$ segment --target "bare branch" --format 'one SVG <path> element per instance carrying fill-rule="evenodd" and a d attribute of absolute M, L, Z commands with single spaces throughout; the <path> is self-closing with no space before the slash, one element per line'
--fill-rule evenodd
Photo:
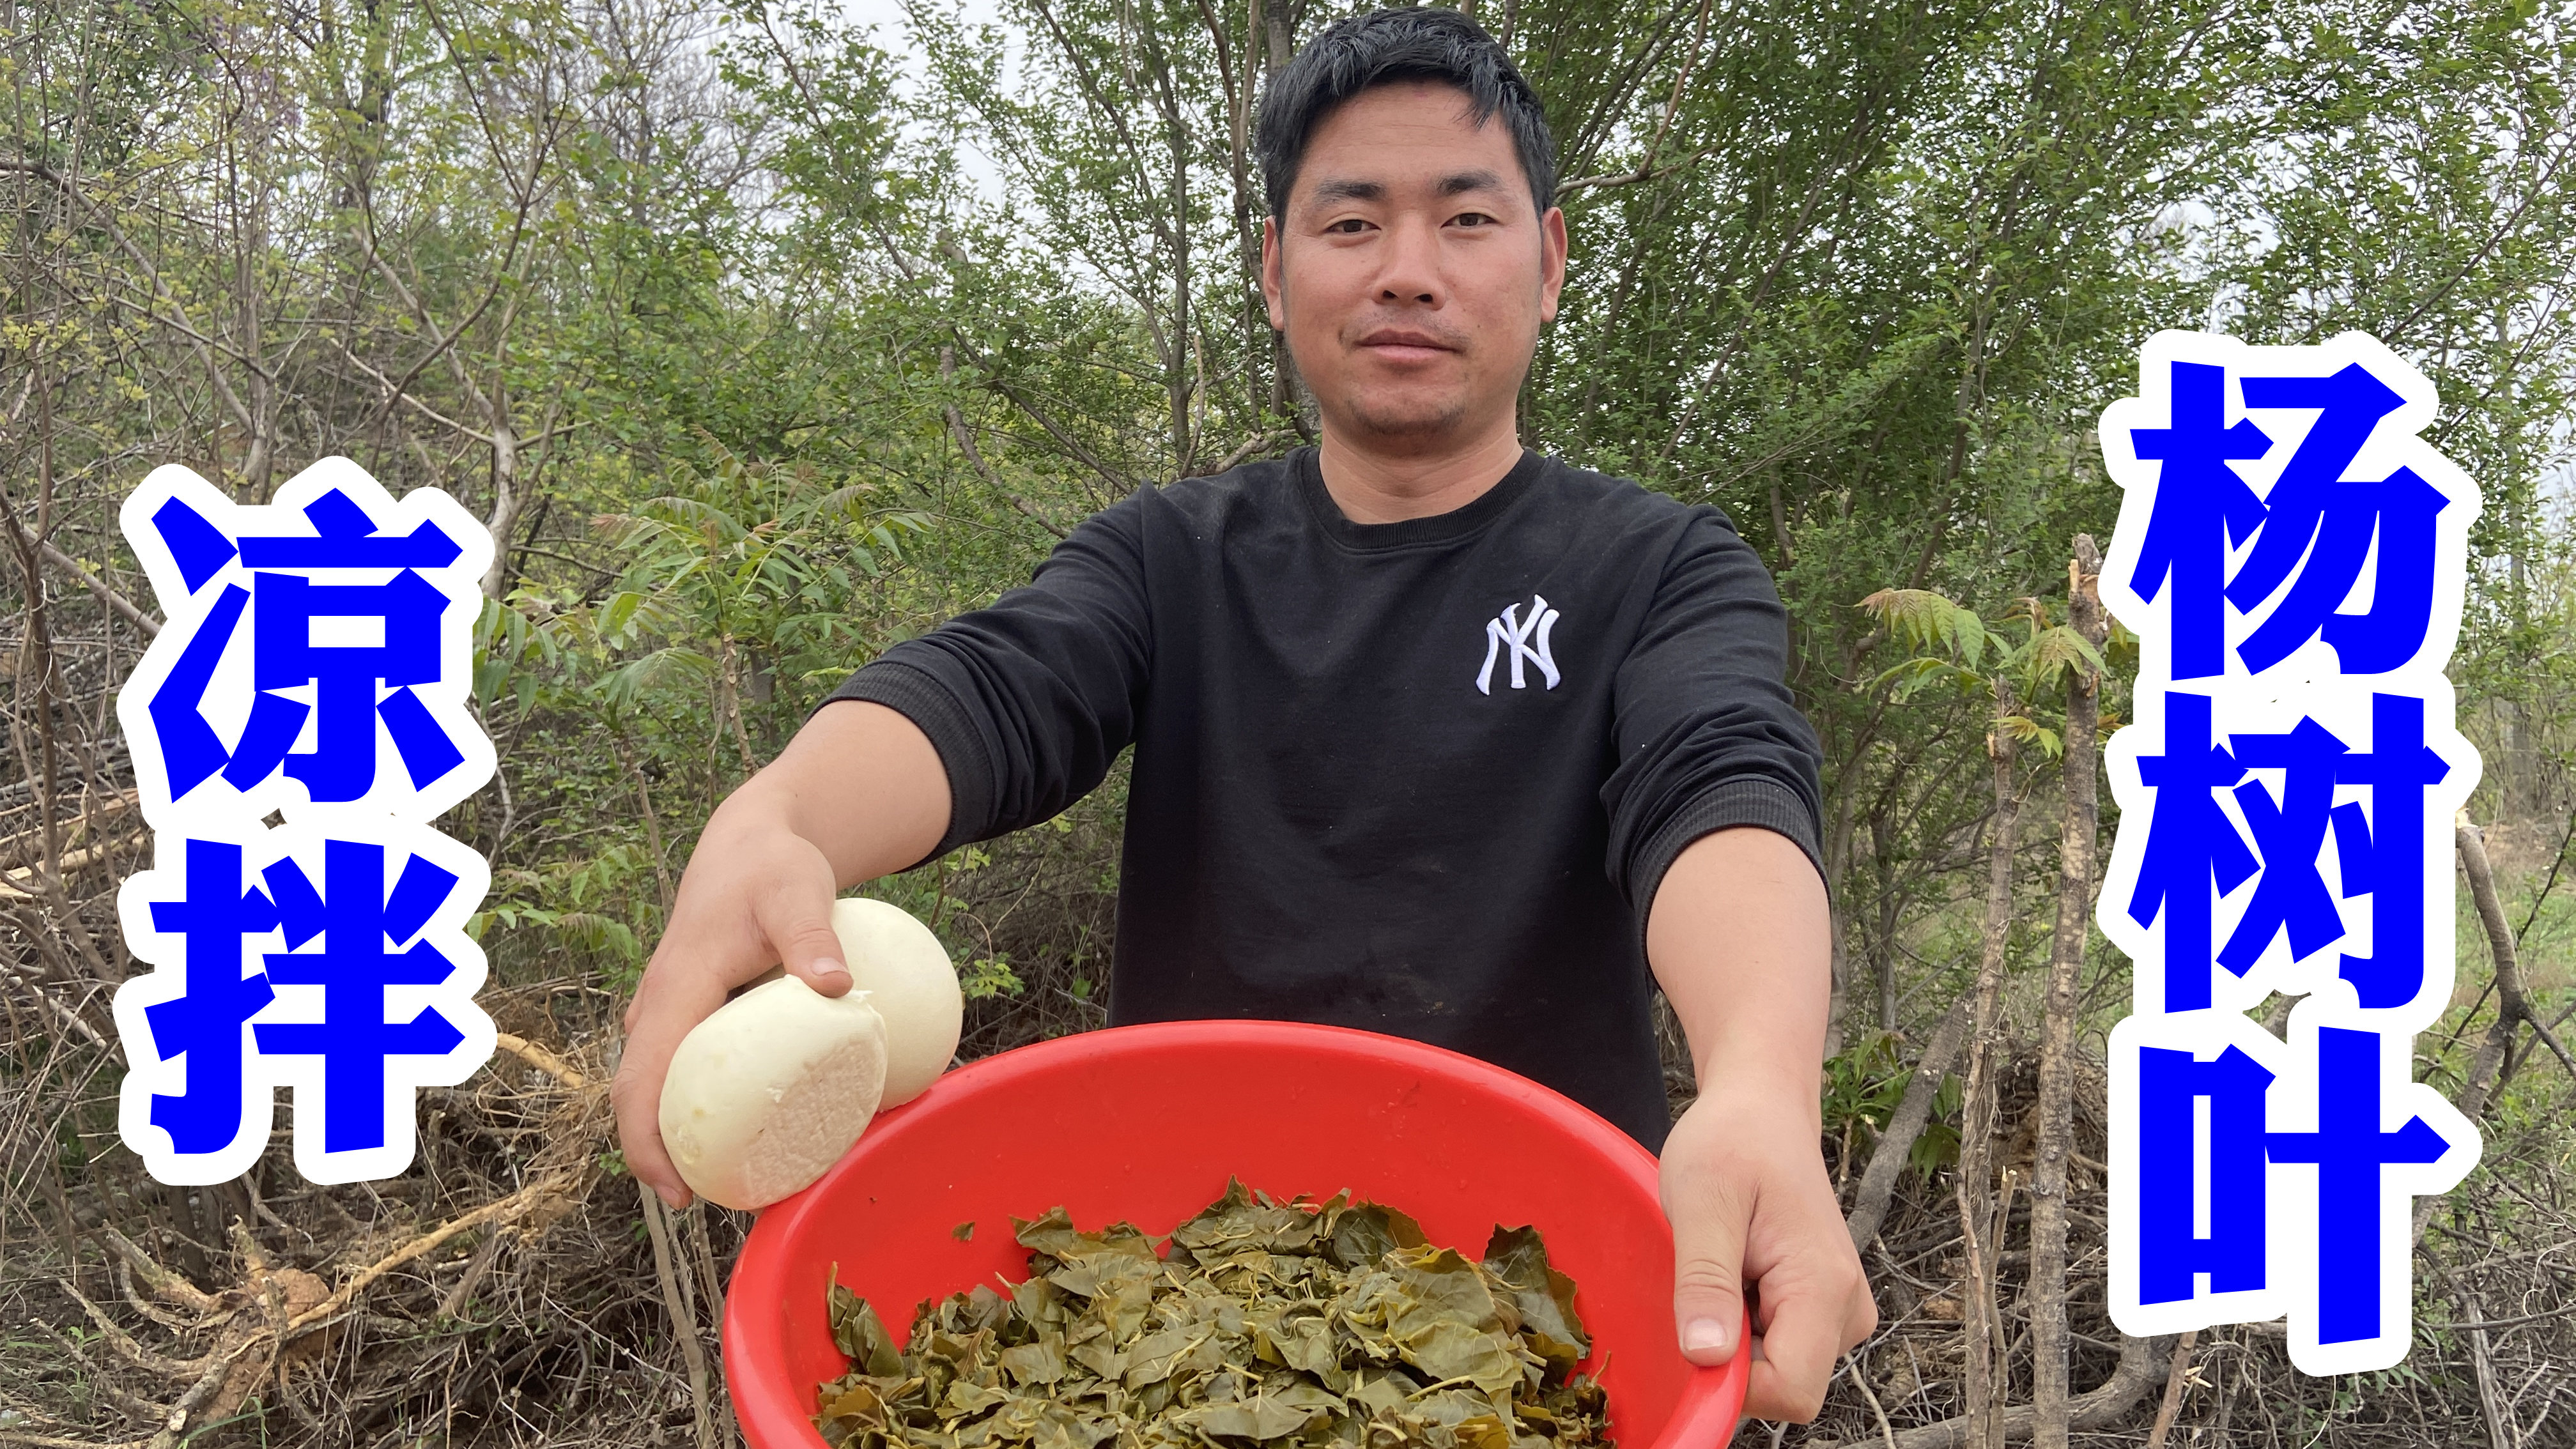
<path fill-rule="evenodd" d="M 49 542 L 41 539 L 36 541 L 37 552 L 46 561 L 70 575 L 109 609 L 135 626 L 147 636 L 157 637 L 162 627 L 161 621 L 92 574 L 83 566 Z"/>

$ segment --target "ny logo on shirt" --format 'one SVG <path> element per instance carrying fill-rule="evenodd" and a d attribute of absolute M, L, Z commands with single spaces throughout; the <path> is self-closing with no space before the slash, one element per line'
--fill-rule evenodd
<path fill-rule="evenodd" d="M 1562 677 L 1552 658 L 1550 634 L 1561 613 L 1534 592 L 1528 617 L 1522 619 L 1518 603 L 1508 606 L 1485 626 L 1487 649 L 1475 684 L 1479 691 L 1490 696 L 1492 674 L 1498 658 L 1508 651 L 1510 687 L 1516 690 L 1526 688 L 1524 664 L 1534 664 L 1544 677 L 1546 689 L 1554 689 Z"/>

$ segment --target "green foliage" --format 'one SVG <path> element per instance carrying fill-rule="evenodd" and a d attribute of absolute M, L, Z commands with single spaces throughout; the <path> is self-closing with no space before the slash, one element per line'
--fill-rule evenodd
<path fill-rule="evenodd" d="M 1896 1033 L 1882 1030 L 1861 1033 L 1847 1043 L 1825 1066 L 1822 1120 L 1826 1133 L 1838 1137 L 1854 1127 L 1869 1134 L 1865 1140 L 1874 1142 L 1886 1127 L 1916 1071 L 1904 1052 L 1905 1044 Z M 1909 1151 L 1908 1167 L 1923 1176 L 1957 1161 L 1961 1083 L 1955 1075 L 1945 1077 L 1933 1095 L 1931 1115 Z"/>
<path fill-rule="evenodd" d="M 988 1001 L 1001 996 L 1020 996 L 1026 991 L 1025 985 L 1003 957 L 981 957 L 966 961 L 959 971 L 960 987 L 969 1001 Z"/>
<path fill-rule="evenodd" d="M 720 711 L 740 683 L 737 651 L 748 644 L 771 658 L 845 662 L 866 644 L 851 608 L 861 585 L 903 564 L 905 539 L 930 531 L 931 516 L 917 508 L 876 506 L 885 486 L 867 479 L 826 480 L 811 466 L 750 463 L 711 441 L 716 463 L 708 469 L 678 465 L 673 491 L 643 500 L 630 512 L 600 515 L 594 526 L 627 567 L 592 619 L 599 646 L 624 660 L 597 682 L 601 698 L 614 708 L 636 708 L 648 691 L 663 683 L 714 683 L 725 693 L 714 704 Z"/>
<path fill-rule="evenodd" d="M 2006 621 L 2024 625 L 2019 637 L 1987 625 L 1979 614 L 1927 589 L 1882 590 L 1863 599 L 1857 607 L 1870 613 L 1884 631 L 1916 653 L 1877 676 L 1876 687 L 1892 687 L 1892 696 L 1901 702 L 1936 684 L 1991 696 L 1997 701 L 1995 728 L 2021 743 L 2037 744 L 2051 760 L 2062 754 L 2062 736 L 2036 721 L 2024 704 L 2068 687 L 2087 672 L 2098 675 L 2105 667 L 2101 654 L 2070 626 L 2049 624 L 2045 606 L 2030 597 L 2019 601 Z"/>

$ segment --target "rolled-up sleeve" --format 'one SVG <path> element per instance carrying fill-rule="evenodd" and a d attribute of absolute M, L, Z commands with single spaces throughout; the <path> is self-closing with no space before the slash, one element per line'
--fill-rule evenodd
<path fill-rule="evenodd" d="M 1770 829 L 1795 841 L 1822 875 L 1820 746 L 1786 685 L 1788 619 L 1767 569 L 1715 509 L 1699 508 L 1666 561 L 1636 642 L 1617 673 L 1613 698 L 1618 762 L 1601 792 L 1610 825 L 1607 870 L 1636 913 L 1641 947 L 1646 917 L 1663 876 L 1687 845 L 1715 831 L 1744 825 Z"/>
<path fill-rule="evenodd" d="M 878 702 L 907 716 L 932 741 L 948 776 L 952 802 L 949 830 L 928 858 L 1052 818 L 1098 785 L 1132 737 L 1152 654 L 1140 515 L 1152 493 L 1150 487 L 1082 522 L 1039 564 L 1029 584 L 1004 593 L 990 606 L 951 618 L 928 633 L 895 645 L 851 676 L 830 697 Z"/>

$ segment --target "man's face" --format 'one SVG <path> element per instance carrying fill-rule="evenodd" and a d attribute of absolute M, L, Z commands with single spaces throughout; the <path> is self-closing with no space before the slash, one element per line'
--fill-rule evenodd
<path fill-rule="evenodd" d="M 1500 115 L 1472 128 L 1461 116 L 1467 97 L 1456 88 L 1429 81 L 1374 86 L 1342 104 L 1312 133 L 1281 222 L 1265 227 L 1263 281 L 1271 326 L 1282 331 L 1327 423 L 1375 452 L 1433 453 L 1472 439 L 1510 416 L 1542 323 L 1555 317 L 1567 250 L 1563 215 L 1553 207 L 1541 217 Z"/>

